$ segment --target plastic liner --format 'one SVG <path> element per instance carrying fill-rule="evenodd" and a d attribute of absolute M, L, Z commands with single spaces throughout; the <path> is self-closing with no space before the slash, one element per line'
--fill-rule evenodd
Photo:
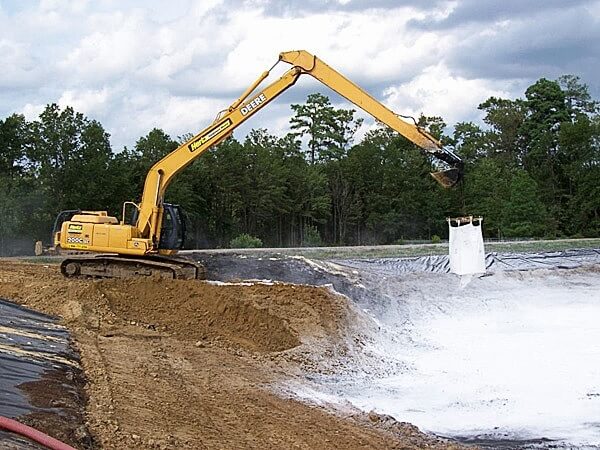
<path fill-rule="evenodd" d="M 543 268 L 553 268 L 570 269 L 580 267 L 586 265 L 600 263 L 600 249 L 575 249 L 563 251 L 542 253 L 520 253 L 490 254 L 486 261 L 487 271 L 514 270 L 527 270 Z"/>
<path fill-rule="evenodd" d="M 273 280 L 278 281 L 314 285 L 333 284 L 336 289 L 348 295 L 352 284 L 360 278 L 358 274 L 364 271 L 387 276 L 421 272 L 450 273 L 450 263 L 448 255 L 439 255 L 405 258 L 382 258 L 317 261 L 299 257 L 291 257 L 278 254 L 263 256 L 228 254 L 207 254 L 197 253 L 190 255 L 207 268 L 207 279 L 225 281 L 244 279 Z M 491 273 L 499 271 L 545 269 L 575 268 L 591 264 L 600 264 L 600 249 L 575 249 L 563 251 L 540 253 L 488 253 L 485 257 L 486 272 Z"/>
<path fill-rule="evenodd" d="M 48 386 L 43 377 L 49 373 L 69 373 L 80 370 L 78 355 L 71 347 L 67 330 L 57 323 L 56 318 L 41 314 L 0 299 L 0 414 L 9 417 L 19 419 L 33 413 L 66 415 L 62 408 L 36 406 L 35 393 L 26 387 L 36 386 L 43 390 Z M 0 432 L 0 448 L 26 449 L 43 447 L 7 432 Z M 76 390 L 75 386 L 62 386 L 67 390 Z M 65 377 L 65 381 L 73 378 L 69 375 Z"/>
<path fill-rule="evenodd" d="M 292 257 L 275 254 L 268 256 L 240 255 L 228 253 L 224 254 L 209 254 L 197 253 L 191 255 L 207 268 L 207 279 L 221 281 L 264 280 L 320 286 L 329 285 L 336 291 L 349 297 L 359 307 L 375 311 L 381 308 L 384 312 L 389 299 L 385 293 L 371 287 L 377 284 L 402 281 L 403 275 L 414 273 L 429 273 L 450 274 L 449 260 L 448 256 L 432 256 L 408 258 L 392 258 L 320 261 L 311 260 L 300 257 Z M 600 249 L 580 249 L 557 252 L 541 253 L 508 253 L 502 254 L 490 253 L 486 255 L 486 266 L 488 273 L 518 270 L 575 268 L 587 265 L 600 264 Z"/>
<path fill-rule="evenodd" d="M 549 269 L 556 268 L 576 268 L 584 265 L 600 263 L 600 249 L 575 249 L 563 251 L 542 253 L 487 253 L 485 259 L 486 272 L 518 270 L 530 270 L 544 268 Z M 419 272 L 450 273 L 450 258 L 446 255 L 438 255 L 425 257 L 403 258 L 358 259 L 352 260 L 336 260 L 337 263 L 359 270 L 366 270 L 373 269 L 388 275 Z"/>
<path fill-rule="evenodd" d="M 566 279 L 583 292 L 592 292 L 597 283 L 588 283 L 580 277 L 593 277 L 597 269 L 572 273 L 557 271 L 556 276 L 547 273 L 513 273 L 518 271 L 541 269 L 569 269 L 600 264 L 600 250 L 589 249 L 542 253 L 521 253 L 487 254 L 486 265 L 488 272 L 513 271 L 512 275 L 499 273 L 496 277 L 483 277 L 467 284 L 464 291 L 456 292 L 462 280 L 450 273 L 448 256 L 434 256 L 414 258 L 391 258 L 321 261 L 277 255 L 194 254 L 195 258 L 206 266 L 209 278 L 227 281 L 246 279 L 272 280 L 317 285 L 331 285 L 337 292 L 347 295 L 360 310 L 374 318 L 381 331 L 377 346 L 368 344 L 364 350 L 380 352 L 382 360 L 388 357 L 391 364 L 400 358 L 410 364 L 410 356 L 430 347 L 435 350 L 437 342 L 443 342 L 449 330 L 456 335 L 455 343 L 460 343 L 462 338 L 487 327 L 487 312 L 494 312 L 500 323 L 506 323 L 501 313 L 510 309 L 509 305 L 524 303 L 517 294 L 522 293 L 523 283 L 530 282 L 529 291 L 539 295 L 541 307 L 547 314 L 538 319 L 538 325 L 560 308 L 561 304 L 547 303 L 546 294 Z M 381 393 L 383 399 L 394 398 L 375 384 L 378 368 L 368 367 L 362 376 L 351 371 L 348 366 L 342 366 L 350 375 L 346 378 L 330 375 L 312 379 L 328 387 L 317 393 L 325 398 L 330 395 L 347 400 L 351 394 L 356 401 Z M 459 435 L 452 438 L 486 448 L 516 449 L 569 448 L 600 448 L 596 446 L 576 446 L 560 441 L 548 442 L 543 433 L 524 431 L 517 434 L 504 435 L 482 432 L 475 435 Z M 502 348 L 511 348 L 519 338 L 518 332 L 512 340 L 496 339 L 496 347 L 485 348 L 489 340 L 484 340 L 479 347 L 483 351 L 476 353 L 484 361 L 493 360 Z M 505 373 L 520 370 L 512 355 L 498 360 L 498 364 L 506 363 L 498 372 L 500 377 Z M 462 328 L 457 332 L 452 328 L 439 326 L 451 311 L 453 318 L 473 326 Z M 495 397 L 493 391 L 483 403 L 472 400 L 483 412 L 505 400 Z M 408 392 L 415 392 L 416 398 L 428 391 L 419 388 L 423 383 L 416 377 L 408 386 Z M 563 292 L 568 295 L 554 294 L 568 305 L 570 292 L 567 284 Z M 590 402 L 594 401 L 597 390 L 584 391 Z M 426 369 L 431 367 L 436 358 L 424 359 Z M 532 307 L 524 320 L 540 313 Z M 383 385 L 388 387 L 385 370 L 387 366 L 383 365 Z M 435 317 L 441 321 L 431 326 L 430 321 Z M 443 361 L 447 361 L 455 355 L 451 351 Z M 561 361 L 557 359 L 556 370 L 561 371 Z M 451 403 L 460 411 L 462 403 Z M 567 330 L 567 335 L 576 333 L 581 330 Z M 492 322 L 492 329 L 503 329 Z M 403 357 L 399 350 L 403 348 L 407 350 Z M 432 376 L 426 371 L 424 381 Z M 440 339 L 431 343 L 432 336 Z M 550 345 L 549 355 L 555 351 Z M 542 286 L 547 290 L 537 292 Z M 385 334 L 392 329 L 394 334 Z M 592 421 L 589 428 L 596 426 Z M 589 427 L 584 424 L 583 432 Z M 545 285 L 555 280 L 549 287 Z"/>
<path fill-rule="evenodd" d="M 228 253 L 218 254 L 195 253 L 190 256 L 207 268 L 207 279 L 221 281 L 264 280 L 313 285 L 330 285 L 338 292 L 350 297 L 359 305 L 372 305 L 381 303 L 381 295 L 364 285 L 372 278 L 395 278 L 404 274 L 424 272 L 445 274 L 450 272 L 449 256 L 442 255 L 408 258 L 391 258 L 317 261 L 299 257 L 292 257 L 276 254 L 264 256 L 242 255 Z M 558 252 L 540 253 L 488 253 L 485 260 L 487 272 L 560 268 L 576 268 L 581 266 L 600 263 L 600 249 L 579 249 Z"/>
<path fill-rule="evenodd" d="M 4 431 L 0 431 L 0 448 L 4 449 L 17 450 L 27 450 L 40 449 L 47 450 L 47 448 L 41 445 L 19 436 L 17 436 L 13 433 L 8 432 Z"/>

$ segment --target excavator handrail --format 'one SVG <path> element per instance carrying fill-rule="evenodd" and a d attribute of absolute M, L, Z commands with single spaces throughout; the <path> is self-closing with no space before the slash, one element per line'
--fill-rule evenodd
<path fill-rule="evenodd" d="M 432 174 L 436 180 L 447 187 L 456 184 L 462 172 L 462 162 L 458 156 L 442 147 L 438 140 L 419 127 L 408 123 L 401 119 L 392 111 L 355 84 L 315 56 L 303 50 L 280 52 L 279 61 L 293 65 L 281 77 L 257 93 L 254 93 L 259 84 L 269 75 L 271 69 L 262 73 L 258 79 L 246 89 L 242 95 L 210 125 L 156 163 L 148 172 L 139 208 L 137 227 L 141 235 L 150 238 L 155 246 L 159 242 L 162 223 L 162 203 L 165 192 L 173 177 L 204 152 L 229 137 L 236 128 L 294 84 L 302 74 L 310 75 L 377 119 L 389 126 L 418 146 L 424 151 L 451 166 L 449 171 Z"/>

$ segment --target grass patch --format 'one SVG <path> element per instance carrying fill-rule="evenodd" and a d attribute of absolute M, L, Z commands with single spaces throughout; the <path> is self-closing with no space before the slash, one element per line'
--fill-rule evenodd
<path fill-rule="evenodd" d="M 60 264 L 63 258 L 59 256 L 29 256 L 27 257 L 21 257 L 17 258 L 19 261 L 36 264 L 56 265 Z"/>
<path fill-rule="evenodd" d="M 438 244 L 420 244 L 373 246 L 323 247 L 301 248 L 275 248 L 235 250 L 234 253 L 245 254 L 264 255 L 277 253 L 289 256 L 301 256 L 312 259 L 347 259 L 370 258 L 392 258 L 415 257 L 448 254 L 448 244 L 443 242 Z M 522 253 L 559 251 L 571 249 L 594 248 L 600 248 L 600 239 L 565 239 L 561 240 L 516 241 L 502 242 L 485 242 L 485 251 L 502 253 L 509 252 Z M 232 252 L 232 250 L 201 250 L 198 252 L 217 253 L 222 253 Z"/>

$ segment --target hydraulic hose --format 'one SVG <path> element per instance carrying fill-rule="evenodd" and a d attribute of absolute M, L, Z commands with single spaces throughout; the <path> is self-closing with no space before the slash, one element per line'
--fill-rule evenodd
<path fill-rule="evenodd" d="M 18 434 L 34 441 L 52 450 L 76 450 L 76 449 L 33 428 L 12 419 L 0 416 L 0 428 Z"/>

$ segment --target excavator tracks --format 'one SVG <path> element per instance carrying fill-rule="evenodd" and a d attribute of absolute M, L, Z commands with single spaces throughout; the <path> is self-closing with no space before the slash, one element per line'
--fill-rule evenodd
<path fill-rule="evenodd" d="M 98 255 L 67 257 L 61 264 L 61 273 L 68 278 L 120 278 L 149 277 L 171 279 L 205 279 L 205 270 L 204 266 L 186 258 L 176 258 L 157 256 L 138 258 L 132 258 L 110 254 L 100 254 Z"/>

